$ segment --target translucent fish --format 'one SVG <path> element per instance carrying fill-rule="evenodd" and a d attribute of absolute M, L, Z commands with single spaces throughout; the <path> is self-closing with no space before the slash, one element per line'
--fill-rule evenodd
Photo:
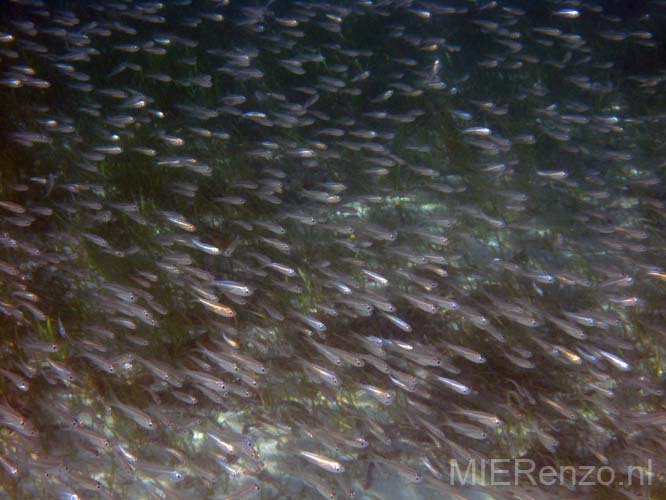
<path fill-rule="evenodd" d="M 319 467 L 324 470 L 338 474 L 344 472 L 344 467 L 338 462 L 334 460 L 324 456 L 314 453 L 302 450 L 298 452 L 299 455 L 309 462 Z"/>

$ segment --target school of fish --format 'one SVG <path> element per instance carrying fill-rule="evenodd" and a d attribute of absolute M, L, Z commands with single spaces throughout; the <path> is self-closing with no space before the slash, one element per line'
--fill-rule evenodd
<path fill-rule="evenodd" d="M 469 499 L 663 498 L 666 445 L 665 351 L 666 347 L 666 167 L 664 130 L 666 126 L 666 1 L 588 3 L 582 0 L 352 0 L 339 2 L 219 0 L 6 0 L 0 8 L 0 497 L 10 499 Z M 581 464 L 610 467 L 617 475 L 613 485 L 566 487 L 525 484 L 452 484 L 449 463 L 525 457 L 543 465 Z M 628 485 L 627 464 L 649 464 L 654 475 L 652 489 Z"/>

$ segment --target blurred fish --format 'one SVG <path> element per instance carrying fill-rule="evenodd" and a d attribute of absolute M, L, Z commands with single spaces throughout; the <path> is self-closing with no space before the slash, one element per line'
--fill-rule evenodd
<path fill-rule="evenodd" d="M 3 119 L 0 195 L 0 317 L 0 427 L 0 497 L 122 498 L 407 498 L 633 496 L 621 469 L 628 463 L 661 463 L 663 407 L 664 200 L 664 2 L 542 2 L 393 0 L 336 2 L 144 0 L 64 2 L 10 0 L 0 12 L 0 103 Z M 456 487 L 447 483 L 444 461 L 503 458 L 509 448 L 530 459 L 582 464 L 592 459 L 612 466 L 619 479 L 606 487 Z"/>

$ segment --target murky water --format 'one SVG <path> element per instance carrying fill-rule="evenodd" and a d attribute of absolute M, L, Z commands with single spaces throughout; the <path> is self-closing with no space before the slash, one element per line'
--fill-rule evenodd
<path fill-rule="evenodd" d="M 168 1 L 15 1 L 0 3 L 0 457 L 0 497 L 18 499 L 316 499 L 663 499 L 663 454 L 666 449 L 663 368 L 666 271 L 664 169 L 666 2 L 376 1 L 325 2 L 180 0 Z"/>

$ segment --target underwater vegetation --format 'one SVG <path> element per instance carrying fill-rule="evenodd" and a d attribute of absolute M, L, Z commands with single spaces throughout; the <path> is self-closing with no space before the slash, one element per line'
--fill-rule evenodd
<path fill-rule="evenodd" d="M 665 354 L 666 350 L 666 97 L 666 2 L 349 0 L 336 2 L 215 0 L 16 0 L 0 2 L 0 493 L 2 499 L 310 499 L 427 500 L 663 499 L 666 444 Z M 530 462 L 535 468 L 594 467 L 606 473 L 575 483 L 532 481 L 524 475 L 501 485 L 476 469 L 462 481 L 456 471 L 493 460 Z"/>

